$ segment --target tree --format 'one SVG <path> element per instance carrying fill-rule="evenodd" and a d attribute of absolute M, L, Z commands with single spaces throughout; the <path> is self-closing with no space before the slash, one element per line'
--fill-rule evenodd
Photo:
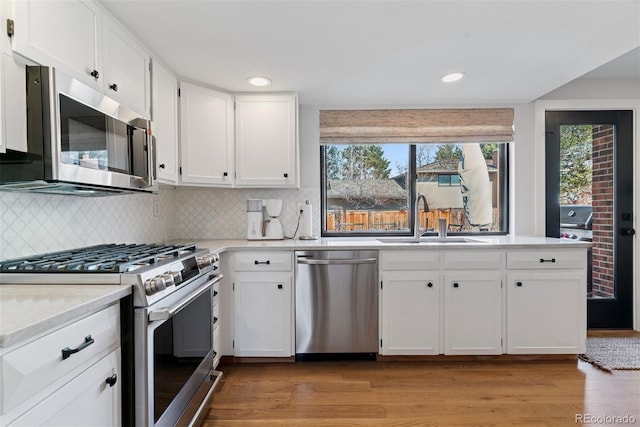
<path fill-rule="evenodd" d="M 417 168 L 428 164 L 432 162 L 433 158 L 433 154 L 432 153 L 435 147 L 435 144 L 420 144 L 416 146 L 416 160 Z"/>
<path fill-rule="evenodd" d="M 493 153 L 497 148 L 498 150 L 498 144 L 496 143 L 487 143 L 483 144 L 480 144 L 480 145 L 483 155 L 485 159 L 492 159 L 493 155 Z"/>
<path fill-rule="evenodd" d="M 560 168 L 561 172 L 560 181 L 560 196 L 561 204 L 588 204 L 590 200 L 592 180 L 592 125 L 566 125 L 560 127 Z"/>
<path fill-rule="evenodd" d="M 378 179 L 388 179 L 390 174 L 389 161 L 384 156 L 384 152 L 380 146 L 374 145 L 351 145 L 343 147 L 332 145 L 326 147 L 325 152 L 325 160 L 327 177 L 330 179 L 344 179 L 355 180 Z"/>
<path fill-rule="evenodd" d="M 435 156 L 435 161 L 444 160 L 449 160 L 453 159 L 455 160 L 459 160 L 462 154 L 462 150 L 458 145 L 452 144 L 439 144 Z"/>

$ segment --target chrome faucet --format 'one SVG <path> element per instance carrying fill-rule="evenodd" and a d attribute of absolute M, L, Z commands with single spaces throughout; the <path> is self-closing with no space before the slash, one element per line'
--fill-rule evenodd
<path fill-rule="evenodd" d="M 419 206 L 420 200 L 423 200 L 424 208 L 424 213 L 429 211 L 428 203 L 424 195 L 419 194 L 416 199 L 414 210 L 414 239 L 418 239 L 421 235 L 419 223 Z"/>

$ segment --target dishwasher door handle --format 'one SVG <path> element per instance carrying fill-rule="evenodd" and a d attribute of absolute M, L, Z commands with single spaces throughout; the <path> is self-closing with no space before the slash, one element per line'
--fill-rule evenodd
<path fill-rule="evenodd" d="M 297 264 L 319 265 L 340 265 L 367 264 L 372 264 L 377 262 L 377 258 L 346 259 L 336 259 L 330 260 L 322 259 L 318 259 L 298 258 L 297 260 Z"/>

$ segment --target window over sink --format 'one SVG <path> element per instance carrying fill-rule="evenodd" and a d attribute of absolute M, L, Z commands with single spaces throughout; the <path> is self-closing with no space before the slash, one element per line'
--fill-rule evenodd
<path fill-rule="evenodd" d="M 393 109 L 389 110 L 320 110 L 322 236 L 366 235 L 412 235 L 415 223 L 427 233 L 437 234 L 439 219 L 447 219 L 448 231 L 458 234 L 506 234 L 508 228 L 507 171 L 507 142 L 513 142 L 513 109 Z M 418 210 L 416 200 L 421 203 Z"/>

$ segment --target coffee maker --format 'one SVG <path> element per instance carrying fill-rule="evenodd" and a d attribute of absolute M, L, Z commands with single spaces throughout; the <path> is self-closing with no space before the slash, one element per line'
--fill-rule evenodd
<path fill-rule="evenodd" d="M 247 199 L 247 240 L 280 240 L 284 238 L 283 230 L 281 222 L 279 218 L 282 210 L 282 199 Z"/>

